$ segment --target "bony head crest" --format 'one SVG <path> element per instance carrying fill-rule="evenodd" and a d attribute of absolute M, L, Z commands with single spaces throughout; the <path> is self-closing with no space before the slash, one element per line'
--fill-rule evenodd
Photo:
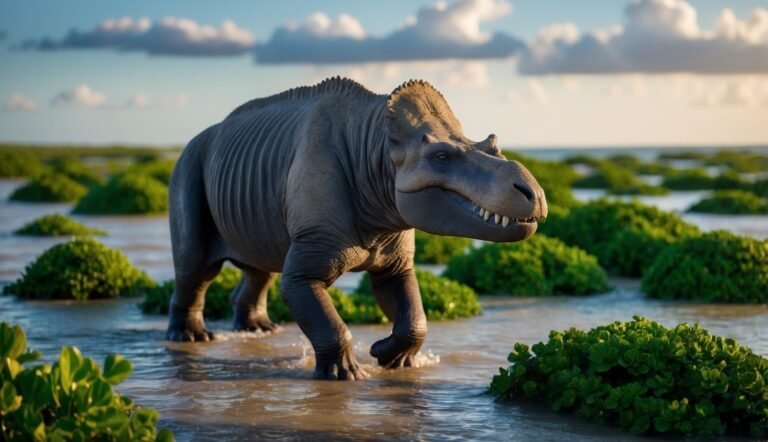
<path fill-rule="evenodd" d="M 420 137 L 423 132 L 423 127 L 427 126 L 438 127 L 447 124 L 460 131 L 461 127 L 442 94 L 428 82 L 423 80 L 409 80 L 399 86 L 391 93 L 387 102 L 387 110 L 388 132 L 390 140 L 393 145 L 401 145 L 408 139 L 415 136 Z"/>

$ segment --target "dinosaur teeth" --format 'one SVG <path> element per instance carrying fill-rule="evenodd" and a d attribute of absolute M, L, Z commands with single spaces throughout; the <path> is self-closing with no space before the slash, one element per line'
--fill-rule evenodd
<path fill-rule="evenodd" d="M 491 213 L 487 210 L 486 209 L 483 215 L 483 218 L 486 222 L 489 218 Z"/>
<path fill-rule="evenodd" d="M 505 227 L 509 224 L 510 218 L 506 216 L 503 216 L 502 219 L 502 226 Z"/>
<path fill-rule="evenodd" d="M 494 216 L 494 220 L 496 224 L 499 224 L 501 220 L 501 216 L 499 214 L 495 214 Z"/>

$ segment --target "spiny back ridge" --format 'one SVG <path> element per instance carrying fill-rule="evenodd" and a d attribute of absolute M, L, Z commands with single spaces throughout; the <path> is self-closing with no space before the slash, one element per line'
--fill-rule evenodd
<path fill-rule="evenodd" d="M 261 108 L 274 103 L 289 100 L 298 100 L 333 94 L 353 96 L 355 95 L 368 98 L 376 95 L 359 83 L 350 79 L 337 76 L 328 78 L 319 83 L 312 86 L 304 86 L 293 88 L 283 92 L 270 96 L 251 100 L 241 105 L 231 112 L 227 118 L 248 111 Z"/>

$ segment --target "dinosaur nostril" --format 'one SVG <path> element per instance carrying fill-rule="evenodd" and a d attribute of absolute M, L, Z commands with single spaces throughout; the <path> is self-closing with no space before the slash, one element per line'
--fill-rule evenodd
<path fill-rule="evenodd" d="M 525 185 L 523 185 L 515 183 L 514 187 L 524 195 L 528 201 L 532 201 L 534 197 L 534 195 L 531 189 Z"/>

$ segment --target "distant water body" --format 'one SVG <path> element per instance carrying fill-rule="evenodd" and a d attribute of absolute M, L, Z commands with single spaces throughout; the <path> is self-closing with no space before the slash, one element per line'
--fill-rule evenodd
<path fill-rule="evenodd" d="M 733 151 L 745 151 L 768 154 L 768 145 L 751 145 L 747 146 L 692 146 L 628 147 L 595 147 L 541 148 L 518 148 L 510 147 L 504 149 L 536 158 L 547 160 L 560 160 L 577 155 L 585 155 L 603 158 L 619 154 L 631 154 L 645 161 L 655 160 L 662 153 L 695 152 L 715 153 L 720 150 Z"/>

